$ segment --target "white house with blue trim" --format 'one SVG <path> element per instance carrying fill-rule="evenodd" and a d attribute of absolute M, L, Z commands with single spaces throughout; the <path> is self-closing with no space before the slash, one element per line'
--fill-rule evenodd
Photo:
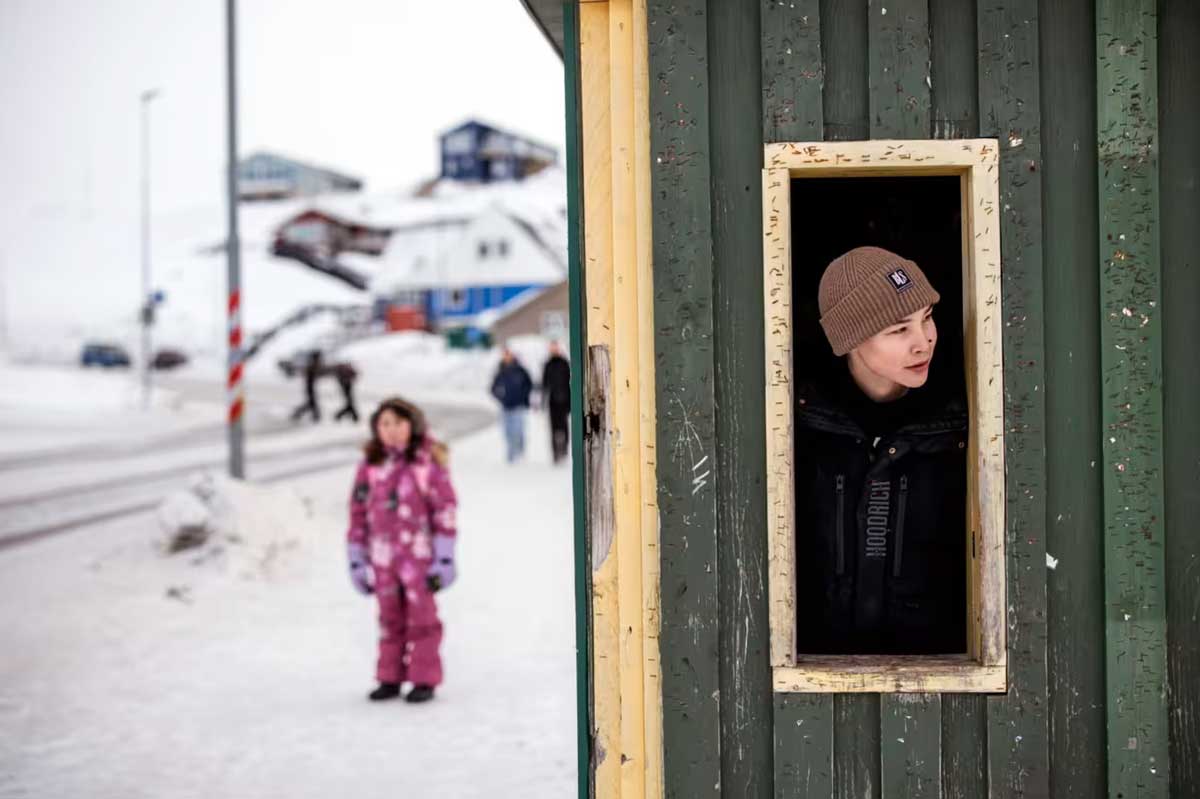
<path fill-rule="evenodd" d="M 377 302 L 420 308 L 432 329 L 479 326 L 520 298 L 562 282 L 567 277 L 565 176 L 560 167 L 551 167 L 524 181 L 473 185 L 441 180 L 424 196 L 389 204 L 373 204 L 369 215 L 354 217 L 359 222 L 389 231 L 387 244 L 378 256 L 346 251 L 337 257 L 340 263 L 370 277 L 369 290 Z"/>

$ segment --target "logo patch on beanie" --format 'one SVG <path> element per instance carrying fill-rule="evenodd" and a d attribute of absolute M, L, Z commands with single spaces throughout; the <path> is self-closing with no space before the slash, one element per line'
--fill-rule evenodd
<path fill-rule="evenodd" d="M 903 268 L 898 268 L 887 274 L 887 278 L 897 293 L 902 293 L 911 288 L 914 284 Z"/>

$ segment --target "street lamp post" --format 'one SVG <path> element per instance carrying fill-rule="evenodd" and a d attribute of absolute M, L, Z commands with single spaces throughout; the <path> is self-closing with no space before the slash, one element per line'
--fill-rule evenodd
<path fill-rule="evenodd" d="M 141 172 L 141 201 L 142 211 L 141 228 L 142 282 L 141 301 L 139 305 L 142 334 L 141 350 L 142 360 L 142 399 L 143 409 L 148 409 L 150 403 L 151 383 L 151 330 L 154 320 L 154 301 L 152 295 L 151 270 L 150 175 L 150 142 L 149 138 L 150 104 L 159 94 L 159 89 L 149 89 L 140 94 L 141 116 Z"/>
<path fill-rule="evenodd" d="M 226 167 L 228 227 L 226 240 L 227 258 L 228 301 L 227 305 L 229 346 L 227 387 L 229 405 L 228 418 L 229 470 L 232 477 L 241 479 L 245 477 L 243 416 L 244 410 L 241 305 L 240 242 L 238 223 L 237 135 L 236 0 L 226 0 L 226 39 L 227 161 Z"/>

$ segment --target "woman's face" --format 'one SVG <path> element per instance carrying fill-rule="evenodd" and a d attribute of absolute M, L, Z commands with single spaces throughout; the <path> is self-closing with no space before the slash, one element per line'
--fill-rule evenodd
<path fill-rule="evenodd" d="M 379 416 L 377 424 L 377 434 L 385 447 L 396 449 L 404 449 L 408 444 L 411 436 L 412 428 L 410 420 L 389 409 L 385 409 Z"/>
<path fill-rule="evenodd" d="M 850 353 L 851 371 L 864 390 L 876 400 L 896 398 L 907 389 L 922 387 L 926 382 L 937 339 L 937 332 L 933 317 L 932 306 L 926 306 L 900 322 L 887 328 L 861 344 Z"/>

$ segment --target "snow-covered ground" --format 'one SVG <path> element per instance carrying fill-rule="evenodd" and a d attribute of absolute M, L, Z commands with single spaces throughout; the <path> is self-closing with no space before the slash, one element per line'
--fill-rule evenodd
<path fill-rule="evenodd" d="M 62 533 L 0 552 L 0 796 L 7 797 L 452 797 L 564 797 L 574 793 L 575 755 L 571 486 L 568 468 L 550 466 L 545 417 L 530 417 L 530 459 L 512 468 L 503 463 L 498 430 L 487 429 L 454 443 L 452 468 L 460 497 L 459 581 L 439 600 L 447 630 L 443 650 L 448 680 L 435 701 L 424 706 L 367 703 L 363 695 L 372 685 L 376 635 L 373 602 L 354 593 L 346 579 L 343 543 L 350 464 L 242 492 L 242 539 L 201 556 L 193 550 L 166 557 L 155 545 L 162 535 L 153 511 Z"/>
<path fill-rule="evenodd" d="M 77 365 L 85 341 L 115 341 L 139 359 L 137 219 L 99 207 L 80 215 L 52 209 L 19 220 L 22 231 L 0 255 L 6 273 L 0 365 L 0 797 L 425 797 L 563 797 L 575 792 L 575 750 L 571 492 L 570 469 L 550 465 L 545 416 L 531 416 L 531 458 L 516 467 L 505 465 L 490 386 L 500 352 L 450 350 L 443 338 L 417 333 L 358 336 L 320 313 L 272 338 L 246 366 L 246 483 L 224 485 L 221 495 L 232 497 L 237 532 L 201 549 L 164 556 L 160 520 L 189 513 L 188 501 L 162 501 L 222 470 L 226 454 L 226 354 L 224 213 L 217 205 L 157 213 L 152 223 L 153 285 L 167 294 L 154 329 L 154 347 L 180 348 L 192 359 L 186 367 L 154 375 L 149 408 L 143 408 L 137 370 L 85 370 Z M 447 683 L 429 706 L 370 705 L 376 637 L 374 604 L 353 592 L 345 573 L 346 496 L 368 416 L 380 399 L 397 393 L 422 405 L 436 434 L 452 441 L 454 477 L 460 496 L 459 582 L 443 596 Z M 444 185 L 420 202 L 403 193 L 242 205 L 243 324 L 249 341 L 307 305 L 368 305 L 371 296 L 268 252 L 275 226 L 304 207 L 317 206 L 395 226 L 501 203 L 556 241 L 562 238 L 562 174 L 547 174 L 529 190 L 500 186 L 484 191 Z M 319 381 L 320 424 L 291 422 L 304 391 L 301 379 L 285 379 L 277 363 L 313 346 L 357 367 L 358 424 L 331 420 L 343 400 L 333 378 Z M 548 342 L 529 336 L 508 342 L 538 381 Z"/>

